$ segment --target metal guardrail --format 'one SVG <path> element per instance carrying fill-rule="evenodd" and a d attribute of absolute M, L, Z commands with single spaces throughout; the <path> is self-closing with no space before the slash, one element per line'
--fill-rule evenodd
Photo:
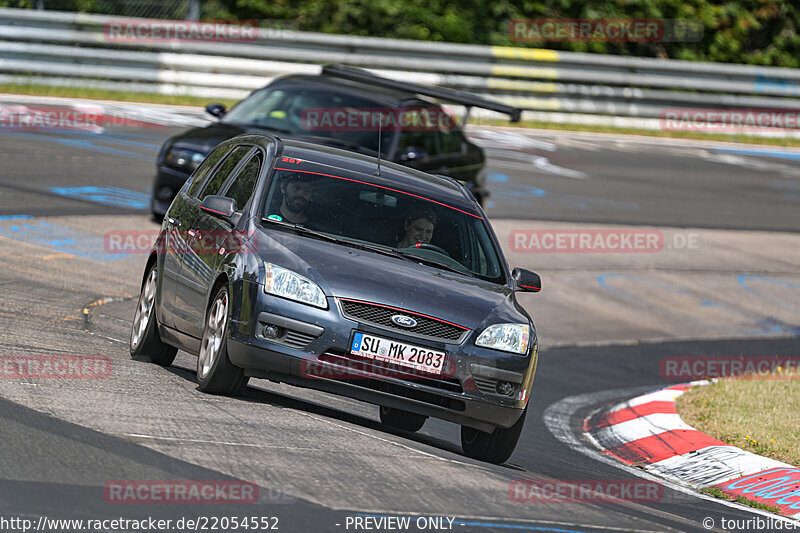
<path fill-rule="evenodd" d="M 123 19 L 111 16 L 0 8 L 0 83 L 31 83 L 61 86 L 65 85 L 171 94 L 184 94 L 212 98 L 240 98 L 270 82 L 275 76 L 291 73 L 319 73 L 321 63 L 334 62 L 364 67 L 391 78 L 466 90 L 535 112 L 553 112 L 658 119 L 666 108 L 800 109 L 800 69 L 793 69 L 563 52 L 541 49 L 481 46 L 339 35 L 261 28 L 253 42 L 114 42 L 103 32 L 107 24 L 123 20 L 141 24 L 148 19 Z"/>

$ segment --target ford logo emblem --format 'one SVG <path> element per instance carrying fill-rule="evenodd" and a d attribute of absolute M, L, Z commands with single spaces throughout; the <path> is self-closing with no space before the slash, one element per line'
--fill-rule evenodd
<path fill-rule="evenodd" d="M 393 315 L 391 318 L 392 322 L 400 326 L 408 328 L 412 328 L 417 325 L 417 321 L 409 316 L 403 315 Z"/>

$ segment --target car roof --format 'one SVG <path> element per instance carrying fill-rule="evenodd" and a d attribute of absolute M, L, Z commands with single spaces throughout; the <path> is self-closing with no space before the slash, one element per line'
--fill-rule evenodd
<path fill-rule="evenodd" d="M 312 85 L 316 87 L 321 85 L 327 89 L 333 89 L 343 93 L 354 95 L 384 105 L 396 106 L 402 103 L 423 101 L 436 105 L 423 98 L 421 98 L 412 92 L 389 88 L 367 85 L 361 83 L 323 74 L 317 75 L 305 75 L 297 74 L 278 78 L 267 87 L 273 88 L 285 85 Z"/>
<path fill-rule="evenodd" d="M 351 179 L 360 179 L 388 188 L 393 188 L 444 204 L 483 219 L 483 214 L 469 191 L 457 180 L 444 176 L 430 174 L 381 159 L 381 175 L 377 176 L 377 158 L 367 155 L 337 148 L 291 139 L 285 139 L 269 134 L 245 134 L 230 139 L 224 142 L 230 145 L 242 143 L 257 144 L 266 149 L 270 144 L 277 144 L 278 150 L 276 157 L 298 160 L 297 162 L 277 162 L 275 167 L 325 175 L 341 176 Z"/>

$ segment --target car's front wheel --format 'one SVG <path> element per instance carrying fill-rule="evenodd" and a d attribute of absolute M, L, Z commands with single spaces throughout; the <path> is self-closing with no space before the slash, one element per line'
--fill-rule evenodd
<path fill-rule="evenodd" d="M 414 432 L 420 430 L 427 419 L 426 416 L 388 407 L 380 406 L 380 418 L 382 423 L 393 428 L 409 432 Z"/>
<path fill-rule="evenodd" d="M 232 364 L 228 356 L 226 340 L 229 317 L 229 300 L 227 288 L 223 286 L 217 292 L 207 312 L 201 347 L 197 362 L 197 369 L 198 387 L 201 391 L 214 394 L 229 395 L 235 394 L 246 385 L 247 379 L 244 375 L 244 370 Z"/>
<path fill-rule="evenodd" d="M 129 343 L 129 349 L 132 359 L 150 362 L 164 366 L 170 366 L 176 357 L 177 348 L 166 344 L 160 338 L 156 313 L 157 280 L 158 276 L 157 266 L 154 264 L 150 269 L 143 284 L 132 325 Z"/>
<path fill-rule="evenodd" d="M 509 428 L 496 428 L 490 433 L 483 432 L 470 427 L 462 426 L 461 431 L 462 448 L 465 454 L 471 458 L 497 464 L 503 463 L 511 456 L 518 442 L 527 412 L 527 407 L 516 423 Z"/>

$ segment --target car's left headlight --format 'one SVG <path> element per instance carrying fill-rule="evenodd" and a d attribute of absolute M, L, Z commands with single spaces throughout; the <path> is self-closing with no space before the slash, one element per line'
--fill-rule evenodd
<path fill-rule="evenodd" d="M 492 325 L 483 330 L 474 343 L 478 346 L 520 354 L 524 354 L 527 352 L 530 340 L 530 326 L 527 324 L 520 324 L 506 323 Z"/>
<path fill-rule="evenodd" d="M 324 293 L 320 287 L 310 280 L 288 269 L 269 263 L 265 263 L 266 276 L 264 283 L 264 290 L 265 292 L 313 306 L 321 308 L 327 308 L 327 301 Z"/>
<path fill-rule="evenodd" d="M 205 154 L 184 148 L 173 146 L 167 152 L 164 158 L 164 163 L 168 165 L 191 173 L 202 163 L 206 156 Z"/>

